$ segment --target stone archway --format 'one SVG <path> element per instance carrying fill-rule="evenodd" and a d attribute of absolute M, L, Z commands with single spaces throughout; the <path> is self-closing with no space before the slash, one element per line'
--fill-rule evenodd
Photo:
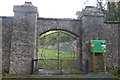
<path fill-rule="evenodd" d="M 78 36 L 79 38 L 81 35 L 81 29 L 80 31 L 81 26 L 81 22 L 80 20 L 70 19 L 55 19 L 45 18 L 47 19 L 42 18 L 38 18 L 37 8 L 35 7 L 30 3 L 25 3 L 31 5 L 29 6 L 25 5 L 19 6 L 14 6 L 14 14 L 13 29 L 11 45 L 10 69 L 9 72 L 11 74 L 30 74 L 31 72 L 31 68 L 32 64 L 31 63 L 31 59 L 36 59 L 37 53 L 37 39 L 39 35 L 47 31 L 56 29 L 59 30 L 64 30 L 72 33 Z"/>
<path fill-rule="evenodd" d="M 38 35 L 43 33 L 47 31 L 54 30 L 60 30 L 67 31 L 75 35 L 81 36 L 81 29 L 82 25 L 81 24 L 81 20 L 71 19 L 59 19 L 45 18 L 38 18 L 37 21 L 38 19 L 37 24 L 37 29 Z"/>

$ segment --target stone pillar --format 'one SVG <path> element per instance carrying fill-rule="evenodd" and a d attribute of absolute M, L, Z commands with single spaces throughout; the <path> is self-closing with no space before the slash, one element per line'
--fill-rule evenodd
<path fill-rule="evenodd" d="M 1 80 L 2 68 L 2 18 L 0 18 L 0 78 Z"/>
<path fill-rule="evenodd" d="M 18 74 L 16 75 L 23 74 L 30 74 L 31 72 L 31 59 L 35 57 L 34 55 L 36 54 L 36 36 L 37 20 L 38 14 L 37 7 L 34 7 L 31 2 L 25 2 L 25 4 L 23 5 L 18 6 L 14 6 L 14 15 L 13 30 L 12 37 L 11 50 L 10 65 L 10 69 L 9 73 L 12 74 Z"/>
<path fill-rule="evenodd" d="M 103 24 L 104 20 L 103 17 L 104 17 L 103 13 L 100 11 L 91 6 L 87 6 L 81 13 L 78 17 L 78 19 L 81 19 L 82 21 L 82 70 L 86 72 L 86 70 L 87 68 L 90 72 L 92 67 L 91 64 L 92 64 L 91 61 L 92 61 L 91 59 L 90 48 L 89 44 L 90 40 L 93 40 L 102 39 L 104 26 L 104 22 Z"/>

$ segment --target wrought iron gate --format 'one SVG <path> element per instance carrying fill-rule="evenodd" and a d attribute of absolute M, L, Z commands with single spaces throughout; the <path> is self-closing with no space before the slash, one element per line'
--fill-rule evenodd
<path fill-rule="evenodd" d="M 37 61 L 38 65 L 37 68 L 38 66 L 38 74 L 45 75 L 49 75 L 66 74 L 79 74 L 80 72 L 80 61 L 78 55 L 79 57 L 79 53 L 77 53 L 77 43 L 76 36 L 73 35 L 67 32 L 61 31 L 52 31 L 50 32 L 49 32 L 40 36 L 39 41 L 39 56 L 38 54 L 39 59 L 33 60 L 33 62 Z"/>

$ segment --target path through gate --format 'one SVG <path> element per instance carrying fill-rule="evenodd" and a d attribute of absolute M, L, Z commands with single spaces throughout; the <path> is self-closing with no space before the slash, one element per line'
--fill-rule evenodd
<path fill-rule="evenodd" d="M 80 61 L 78 55 L 79 57 L 79 53 L 77 53 L 77 43 L 76 36 L 73 35 L 73 34 L 63 31 L 59 31 L 59 30 L 57 31 L 51 31 L 44 34 L 39 37 L 39 48 L 38 59 L 34 60 L 33 61 L 33 62 L 37 61 L 38 65 L 37 67 L 38 71 L 37 75 L 38 74 L 43 75 L 50 75 L 67 74 L 79 74 L 80 72 Z"/>

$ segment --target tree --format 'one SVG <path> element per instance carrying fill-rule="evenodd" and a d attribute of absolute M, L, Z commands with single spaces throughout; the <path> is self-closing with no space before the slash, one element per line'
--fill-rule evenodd
<path fill-rule="evenodd" d="M 96 0 L 97 4 L 96 2 L 96 9 L 97 9 L 101 10 L 104 14 L 107 21 L 120 21 L 120 1 L 118 2 L 109 2 L 109 0 Z M 77 17 L 80 13 L 80 11 L 76 11 L 76 15 Z M 84 2 L 84 6 L 87 2 L 88 4 L 88 0 L 85 0 Z"/>
<path fill-rule="evenodd" d="M 120 21 L 120 1 L 118 2 L 107 2 L 106 0 L 106 2 L 103 0 L 97 0 L 97 8 L 99 8 L 99 10 L 100 10 L 105 14 L 106 18 L 106 20 L 111 21 Z"/>
<path fill-rule="evenodd" d="M 117 14 L 118 12 L 118 16 L 117 20 L 120 21 L 120 0 L 117 5 L 118 5 L 118 11 Z"/>
<path fill-rule="evenodd" d="M 105 10 L 105 8 L 107 4 L 108 3 L 103 0 L 97 0 L 97 8 L 104 12 Z"/>
<path fill-rule="evenodd" d="M 76 15 L 77 17 L 80 13 L 80 11 L 76 11 Z"/>

